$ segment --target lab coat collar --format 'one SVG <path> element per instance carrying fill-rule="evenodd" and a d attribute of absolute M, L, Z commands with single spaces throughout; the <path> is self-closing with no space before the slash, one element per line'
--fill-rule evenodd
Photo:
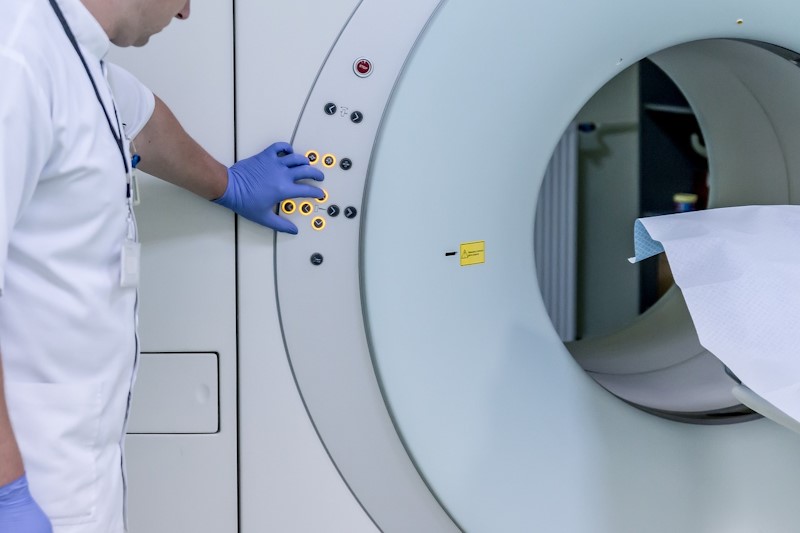
<path fill-rule="evenodd" d="M 99 60 L 103 60 L 110 48 L 110 41 L 107 35 L 99 23 L 83 4 L 80 0 L 56 0 L 61 8 L 68 23 L 77 40 L 82 46 Z"/>

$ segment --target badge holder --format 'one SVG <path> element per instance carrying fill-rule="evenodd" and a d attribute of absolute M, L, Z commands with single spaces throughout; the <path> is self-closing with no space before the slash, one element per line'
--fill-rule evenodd
<path fill-rule="evenodd" d="M 141 249 L 141 244 L 138 239 L 133 207 L 139 205 L 140 201 L 136 168 L 141 158 L 135 152 L 131 159 L 130 171 L 127 175 L 127 199 L 128 203 L 127 234 L 121 253 L 120 286 L 124 288 L 138 288 L 140 279 Z M 135 148 L 131 142 L 134 152 Z"/>

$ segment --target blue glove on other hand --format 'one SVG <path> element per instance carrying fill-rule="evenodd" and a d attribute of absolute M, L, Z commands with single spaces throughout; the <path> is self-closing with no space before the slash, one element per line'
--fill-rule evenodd
<path fill-rule="evenodd" d="M 52 533 L 52 527 L 49 520 L 30 494 L 26 477 L 24 473 L 20 478 L 0 488 L 0 532 L 29 533 Z"/>
<path fill-rule="evenodd" d="M 296 234 L 298 230 L 293 223 L 277 215 L 274 210 L 275 206 L 286 199 L 302 197 L 323 198 L 324 194 L 322 190 L 311 185 L 296 183 L 300 180 L 311 179 L 321 182 L 324 178 L 322 172 L 310 166 L 307 157 L 294 153 L 291 145 L 284 143 L 275 143 L 257 155 L 238 162 L 228 169 L 228 182 L 225 194 L 213 202 L 224 206 L 250 220 L 278 231 Z"/>

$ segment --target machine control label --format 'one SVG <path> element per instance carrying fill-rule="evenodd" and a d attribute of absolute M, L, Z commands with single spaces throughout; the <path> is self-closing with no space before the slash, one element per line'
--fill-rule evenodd
<path fill-rule="evenodd" d="M 460 246 L 460 266 L 467 266 L 485 263 L 485 241 L 477 241 L 473 242 L 463 243 Z"/>

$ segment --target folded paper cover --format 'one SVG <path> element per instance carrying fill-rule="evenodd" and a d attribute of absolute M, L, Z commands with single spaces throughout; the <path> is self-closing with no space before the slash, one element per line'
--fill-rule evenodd
<path fill-rule="evenodd" d="M 719 359 L 753 392 L 793 419 L 800 420 L 800 206 L 745 206 L 684 213 L 639 219 L 634 226 L 635 257 L 629 260 L 635 262 L 666 251 L 675 282 L 682 291 L 702 345 Z"/>

